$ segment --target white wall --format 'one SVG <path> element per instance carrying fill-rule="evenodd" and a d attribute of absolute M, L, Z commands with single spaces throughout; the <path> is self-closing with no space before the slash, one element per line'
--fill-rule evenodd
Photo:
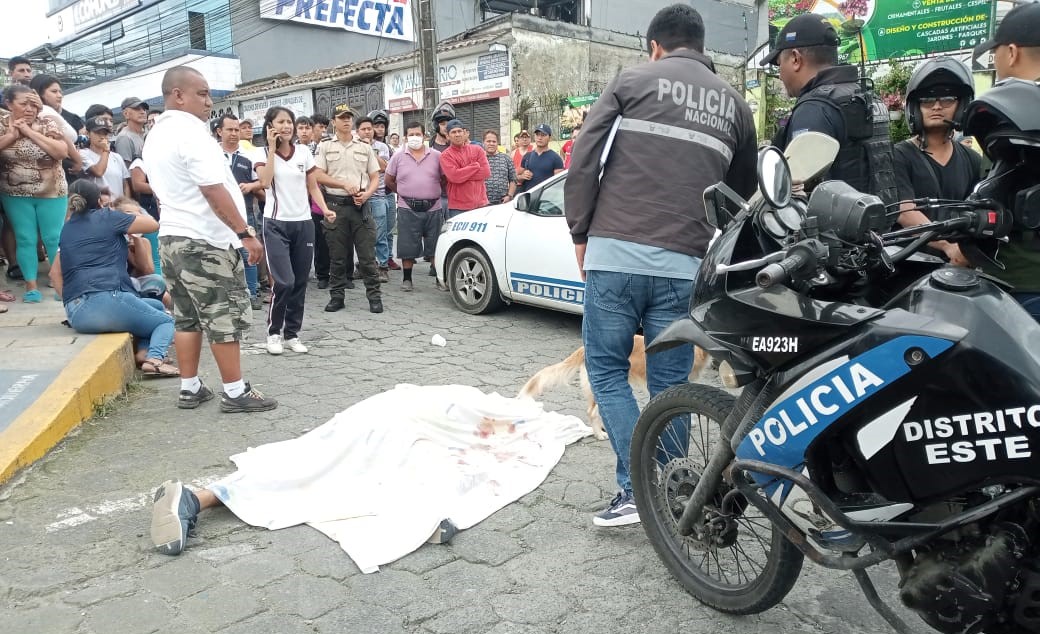
<path fill-rule="evenodd" d="M 184 65 L 194 68 L 205 76 L 212 91 L 233 91 L 241 79 L 240 59 L 214 56 L 205 57 L 197 54 L 189 54 L 149 67 L 128 75 L 83 87 L 71 92 L 64 93 L 63 109 L 81 115 L 93 104 L 105 104 L 118 113 L 122 100 L 128 97 L 135 97 L 157 105 L 162 103 L 161 83 L 166 70 L 175 66 Z"/>

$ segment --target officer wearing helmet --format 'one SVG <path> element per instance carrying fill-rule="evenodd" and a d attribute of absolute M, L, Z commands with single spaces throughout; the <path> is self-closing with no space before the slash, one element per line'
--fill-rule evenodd
<path fill-rule="evenodd" d="M 894 145 L 895 176 L 901 207 L 898 221 L 904 228 L 930 222 L 930 218 L 911 201 L 917 198 L 928 198 L 962 200 L 967 198 L 981 178 L 981 157 L 975 152 L 953 140 L 955 129 L 963 125 L 963 117 L 974 95 L 973 76 L 964 63 L 949 57 L 937 57 L 925 61 L 916 68 L 907 84 L 906 113 L 912 137 Z M 930 246 L 944 255 L 952 264 L 966 266 L 970 264 L 958 245 L 947 241 L 935 241 Z"/>
<path fill-rule="evenodd" d="M 447 102 L 442 102 L 433 113 L 432 120 L 434 127 L 434 135 L 430 141 L 430 147 L 442 152 L 446 150 L 450 145 L 450 141 L 447 134 L 447 123 L 456 118 L 456 114 L 455 110 L 451 104 Z"/>
<path fill-rule="evenodd" d="M 386 136 L 387 128 L 389 124 L 389 117 L 385 110 L 374 110 L 368 113 L 367 117 L 373 121 L 374 140 L 385 144 L 387 143 Z"/>

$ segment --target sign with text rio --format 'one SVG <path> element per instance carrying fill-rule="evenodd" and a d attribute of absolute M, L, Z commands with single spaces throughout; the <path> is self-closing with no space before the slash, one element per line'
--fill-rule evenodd
<path fill-rule="evenodd" d="M 260 14 L 262 18 L 289 21 L 302 24 L 342 29 L 353 33 L 414 42 L 414 32 L 412 12 L 407 0 L 260 0 Z"/>

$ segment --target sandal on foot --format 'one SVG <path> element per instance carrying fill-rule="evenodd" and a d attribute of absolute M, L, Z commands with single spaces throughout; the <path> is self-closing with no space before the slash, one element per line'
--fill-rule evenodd
<path fill-rule="evenodd" d="M 9 308 L 5 305 L 0 304 L 0 314 L 7 313 L 9 309 L 7 309 Z"/>
<path fill-rule="evenodd" d="M 164 360 L 154 359 L 146 359 L 140 366 L 141 371 L 144 376 L 161 377 L 179 377 L 180 373 L 177 367 Z"/>
<path fill-rule="evenodd" d="M 0 302 L 13 302 L 17 300 L 14 295 L 11 291 L 5 290 L 0 291 Z"/>

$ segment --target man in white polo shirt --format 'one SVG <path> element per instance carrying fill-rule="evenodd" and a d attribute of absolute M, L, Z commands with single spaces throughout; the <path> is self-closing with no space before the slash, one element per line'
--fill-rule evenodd
<path fill-rule="evenodd" d="M 175 322 L 175 344 L 181 373 L 180 408 L 192 410 L 215 396 L 197 377 L 204 331 L 208 338 L 223 381 L 222 412 L 254 412 L 275 409 L 277 401 L 263 396 L 242 379 L 239 341 L 250 326 L 251 310 L 240 247 L 247 250 L 250 264 L 262 258 L 263 247 L 247 222 L 243 197 L 218 145 L 211 141 L 206 123 L 212 104 L 207 80 L 197 71 L 184 65 L 167 70 L 162 83 L 165 107 L 145 141 L 143 156 L 151 187 L 161 203 L 160 248 L 162 267 L 173 302 Z"/>

